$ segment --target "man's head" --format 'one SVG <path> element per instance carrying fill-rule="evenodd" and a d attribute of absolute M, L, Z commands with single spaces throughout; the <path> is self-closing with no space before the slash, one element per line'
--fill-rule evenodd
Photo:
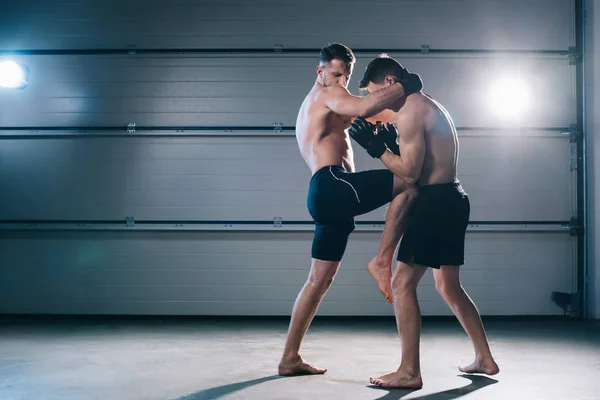
<path fill-rule="evenodd" d="M 362 78 L 359 83 L 359 89 L 366 89 L 371 92 L 393 84 L 399 81 L 407 75 L 408 71 L 397 61 L 386 54 L 381 54 L 369 63 Z"/>
<path fill-rule="evenodd" d="M 344 45 L 338 43 L 334 43 L 322 48 L 320 52 L 320 61 L 317 67 L 317 73 L 319 77 L 319 82 L 324 86 L 329 86 L 338 85 L 346 88 L 349 82 L 353 69 L 355 61 L 355 57 L 351 49 Z"/>

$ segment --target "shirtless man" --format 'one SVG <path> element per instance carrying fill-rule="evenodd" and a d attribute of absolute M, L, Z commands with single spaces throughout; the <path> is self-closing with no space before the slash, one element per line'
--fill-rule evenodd
<path fill-rule="evenodd" d="M 475 350 L 475 361 L 470 365 L 458 369 L 465 373 L 484 373 L 493 376 L 500 371 L 492 356 L 478 310 L 461 285 L 459 278 L 459 266 L 464 264 L 464 242 L 470 214 L 470 202 L 457 177 L 457 168 L 459 148 L 456 130 L 450 115 L 440 103 L 421 91 L 398 100 L 385 112 L 380 114 L 386 123 L 396 122 L 400 156 L 395 155 L 387 149 L 382 135 L 374 135 L 375 126 L 360 118 L 353 122 L 349 133 L 372 157 L 379 158 L 396 176 L 419 181 L 419 196 L 415 203 L 413 212 L 409 215 L 397 255 L 398 263 L 392 278 L 393 303 L 402 346 L 401 363 L 397 371 L 375 378 L 370 378 L 371 383 L 386 388 L 422 388 L 419 351 L 421 318 L 416 292 L 419 281 L 429 266 L 433 271 L 436 287 L 471 339 Z M 405 75 L 407 71 L 395 60 L 383 55 L 370 62 L 359 85 L 373 93 L 393 85 Z M 395 130 L 392 125 L 388 125 L 386 132 Z"/>
<path fill-rule="evenodd" d="M 316 225 L 311 251 L 312 261 L 308 278 L 294 304 L 284 351 L 278 369 L 280 375 L 319 374 L 325 373 L 326 369 L 316 367 L 304 361 L 299 353 L 302 340 L 338 270 L 350 234 L 355 228 L 354 217 L 374 210 L 392 201 L 386 216 L 386 223 L 395 226 L 391 231 L 398 243 L 402 229 L 399 225 L 405 220 L 407 207 L 416 197 L 416 188 L 397 178 L 387 169 L 355 172 L 351 142 L 346 132 L 352 118 L 358 116 L 368 117 L 376 114 L 390 106 L 407 93 L 419 91 L 422 86 L 420 76 L 413 74 L 386 88 L 363 97 L 354 96 L 346 90 L 356 60 L 350 49 L 340 44 L 332 44 L 321 49 L 316 81 L 300 108 L 296 124 L 296 136 L 300 152 L 312 173 L 307 199 L 308 209 Z M 391 260 L 386 276 L 371 271 L 384 295 L 391 301 Z"/>

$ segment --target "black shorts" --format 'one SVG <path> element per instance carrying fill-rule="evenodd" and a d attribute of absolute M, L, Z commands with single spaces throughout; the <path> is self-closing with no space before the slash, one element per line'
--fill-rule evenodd
<path fill-rule="evenodd" d="M 374 210 L 392 201 L 393 187 L 393 174 L 387 169 L 364 171 L 352 173 L 348 172 L 341 166 L 326 166 L 317 171 L 312 177 L 310 182 L 307 199 L 308 210 L 316 225 L 311 254 L 313 258 L 328 261 L 340 261 L 344 253 L 349 235 L 355 228 L 354 217 Z"/>
<path fill-rule="evenodd" d="M 412 213 L 408 218 L 405 232 L 402 238 L 398 252 L 397 260 L 408 264 L 417 264 L 434 268 L 438 268 L 442 265 L 464 265 L 465 235 L 470 215 L 470 202 L 467 194 L 458 181 L 451 183 L 422 186 L 419 191 L 419 195 Z"/>

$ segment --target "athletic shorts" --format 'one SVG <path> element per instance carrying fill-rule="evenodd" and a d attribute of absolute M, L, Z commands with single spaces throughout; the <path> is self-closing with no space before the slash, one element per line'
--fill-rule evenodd
<path fill-rule="evenodd" d="M 396 260 L 409 264 L 417 264 L 434 268 L 438 268 L 442 265 L 464 265 L 465 235 L 470 215 L 470 203 L 469 198 L 459 182 L 429 185 L 420 187 L 414 210 L 408 217 L 405 232 L 401 240 Z"/>
<path fill-rule="evenodd" d="M 316 225 L 311 252 L 312 257 L 319 260 L 332 261 L 340 261 L 345 251 L 349 235 L 355 228 L 354 217 L 374 210 L 392 201 L 393 187 L 393 174 L 387 169 L 364 171 L 352 173 L 346 171 L 343 167 L 331 165 L 321 168 L 312 176 L 309 186 L 307 201 L 308 210 Z"/>

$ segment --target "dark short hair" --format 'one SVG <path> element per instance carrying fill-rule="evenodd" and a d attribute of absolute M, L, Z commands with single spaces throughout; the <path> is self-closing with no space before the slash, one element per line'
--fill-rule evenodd
<path fill-rule="evenodd" d="M 397 61 L 386 54 L 381 54 L 369 63 L 362 78 L 359 82 L 359 88 L 361 89 L 366 88 L 369 82 L 381 84 L 387 75 L 394 76 L 398 80 L 402 79 L 407 74 L 407 70 Z"/>
<path fill-rule="evenodd" d="M 325 64 L 330 62 L 334 59 L 340 60 L 348 64 L 352 64 L 355 62 L 355 58 L 354 54 L 351 49 L 344 45 L 339 43 L 332 43 L 322 48 L 320 52 L 320 63 Z"/>

